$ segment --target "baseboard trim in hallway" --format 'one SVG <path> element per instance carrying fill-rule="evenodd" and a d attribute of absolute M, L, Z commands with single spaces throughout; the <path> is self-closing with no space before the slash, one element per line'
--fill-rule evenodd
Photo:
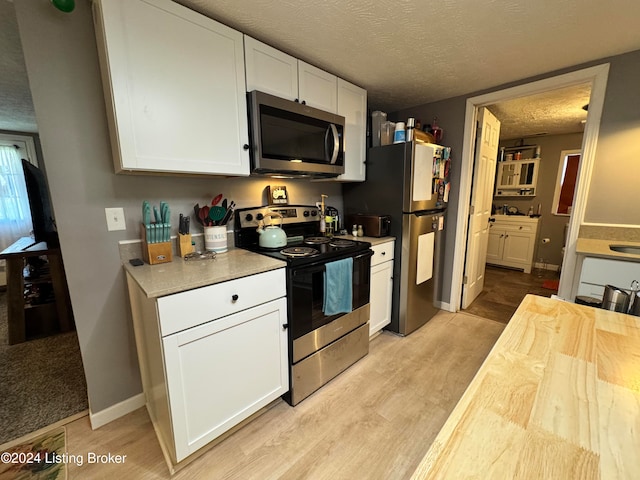
<path fill-rule="evenodd" d="M 89 417 L 92 429 L 95 430 L 146 405 L 144 393 L 140 393 L 114 405 L 105 409 L 95 413 L 89 412 Z"/>

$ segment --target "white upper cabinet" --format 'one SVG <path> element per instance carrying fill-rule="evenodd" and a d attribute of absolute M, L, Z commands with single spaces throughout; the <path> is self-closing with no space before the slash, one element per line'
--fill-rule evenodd
<path fill-rule="evenodd" d="M 299 100 L 309 106 L 333 113 L 337 113 L 337 77 L 316 67 L 299 60 L 298 62 L 299 94 Z"/>
<path fill-rule="evenodd" d="M 366 131 L 367 109 L 367 91 L 344 80 L 338 78 L 338 115 L 345 117 L 345 136 L 344 143 L 345 173 L 336 179 L 343 181 L 364 181 L 366 174 Z"/>
<path fill-rule="evenodd" d="M 250 92 L 254 90 L 260 91 L 293 101 L 298 99 L 298 59 L 245 35 L 244 39 L 246 74 L 246 91 Z"/>
<path fill-rule="evenodd" d="M 270 46 L 245 35 L 246 88 L 247 92 L 256 90 L 298 102 L 345 117 L 345 173 L 337 177 L 338 181 L 365 181 L 367 101 L 367 91 L 361 88 L 282 52 Z"/>
<path fill-rule="evenodd" d="M 94 4 L 94 17 L 112 140 L 115 167 L 117 172 L 135 171 L 233 175 L 248 175 L 250 171 L 248 145 L 243 41 L 242 34 L 170 0 L 97 0 Z"/>
<path fill-rule="evenodd" d="M 245 35 L 246 92 L 257 90 L 283 98 L 304 103 L 309 106 L 333 113 L 337 113 L 338 93 L 336 76 L 295 58 L 270 46 Z"/>

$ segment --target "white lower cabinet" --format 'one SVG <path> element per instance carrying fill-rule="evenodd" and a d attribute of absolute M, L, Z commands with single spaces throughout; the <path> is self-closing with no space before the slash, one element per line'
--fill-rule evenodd
<path fill-rule="evenodd" d="M 370 293 L 370 336 L 375 334 L 391 322 L 392 293 L 393 285 L 394 247 L 395 243 L 393 240 L 382 244 L 371 246 L 374 253 L 371 260 Z"/>
<path fill-rule="evenodd" d="M 538 228 L 538 218 L 522 217 L 495 216 L 493 221 L 490 225 L 486 263 L 503 266 L 518 268 L 522 268 L 525 273 L 531 273 Z"/>
<path fill-rule="evenodd" d="M 286 392 L 288 388 L 287 350 L 286 317 L 286 299 L 280 299 L 164 338 L 163 342 L 170 406 L 176 444 L 176 456 L 178 461 L 193 453 L 243 420 Z"/>
<path fill-rule="evenodd" d="M 640 262 L 599 258 L 587 257 L 582 261 L 579 284 L 577 295 L 584 296 L 590 296 L 602 299 L 606 285 L 611 285 L 629 292 L 631 289 L 631 285 L 634 280 L 640 281 Z"/>
<path fill-rule="evenodd" d="M 287 315 L 284 268 L 158 298 L 147 298 L 135 281 L 127 275 L 137 347 L 147 407 L 163 450 L 170 464 L 176 464 L 239 424 L 289 390 L 288 365 Z M 173 308 L 182 304 L 183 329 L 177 324 L 178 318 Z M 265 301 L 262 295 L 251 295 L 262 285 L 271 298 Z"/>

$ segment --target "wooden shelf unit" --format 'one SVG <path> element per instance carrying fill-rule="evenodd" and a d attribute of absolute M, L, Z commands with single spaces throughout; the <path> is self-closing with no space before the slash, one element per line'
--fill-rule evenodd
<path fill-rule="evenodd" d="M 11 346 L 33 338 L 74 330 L 75 327 L 61 253 L 59 247 L 49 247 L 46 243 L 42 242 L 23 250 L 23 246 L 29 244 L 28 237 L 20 239 L 0 253 L 0 259 L 6 260 L 7 282 L 8 342 Z M 25 296 L 25 288 L 36 286 L 43 290 L 47 298 L 40 303 L 31 302 Z M 24 271 L 27 265 L 39 263 L 40 272 L 35 268 L 36 277 L 25 277 Z"/>

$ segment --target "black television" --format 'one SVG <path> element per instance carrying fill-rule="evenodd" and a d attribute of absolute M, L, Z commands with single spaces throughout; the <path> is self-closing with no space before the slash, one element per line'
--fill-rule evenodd
<path fill-rule="evenodd" d="M 22 160 L 24 175 L 30 208 L 35 243 L 46 242 L 49 247 L 55 246 L 59 246 L 59 240 L 52 208 L 47 181 L 45 176 L 40 169 L 23 158 Z"/>

